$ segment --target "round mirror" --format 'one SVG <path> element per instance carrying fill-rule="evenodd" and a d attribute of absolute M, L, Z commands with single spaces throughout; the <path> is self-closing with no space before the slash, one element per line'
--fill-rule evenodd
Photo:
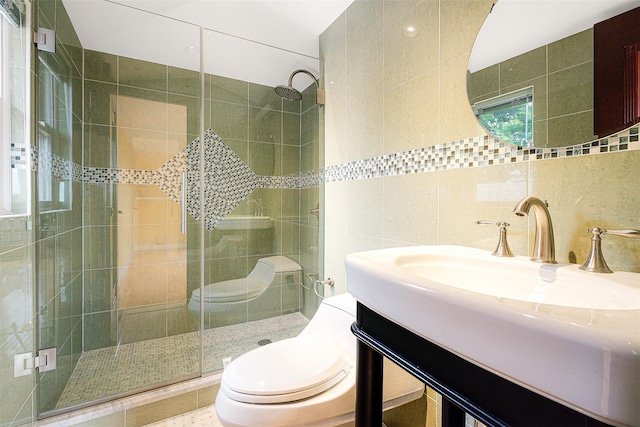
<path fill-rule="evenodd" d="M 601 101 L 595 102 L 601 92 L 594 92 L 594 78 L 598 79 L 598 71 L 594 67 L 594 47 L 599 50 L 598 29 L 594 43 L 594 25 L 619 15 L 640 12 L 640 0 L 599 0 L 586 2 L 582 0 L 497 0 L 477 36 L 469 59 L 467 85 L 470 104 L 480 123 L 492 136 L 521 146 L 538 147 L 555 147 L 582 144 L 616 132 L 634 124 L 637 120 L 614 126 L 597 127 Z M 605 68 L 605 80 L 615 80 L 609 70 Z M 605 110 L 613 105 L 605 103 Z M 640 47 L 640 38 L 634 42 Z M 613 50 L 608 46 L 604 51 Z M 640 28 L 636 23 L 632 27 Z"/>

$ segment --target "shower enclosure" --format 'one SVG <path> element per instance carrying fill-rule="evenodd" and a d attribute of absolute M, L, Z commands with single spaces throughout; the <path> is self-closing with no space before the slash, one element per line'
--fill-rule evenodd
<path fill-rule="evenodd" d="M 31 142 L 24 147 L 31 158 L 30 211 L 16 216 L 0 216 L 2 230 L 15 228 L 25 235 L 24 244 L 14 245 L 3 232 L 0 253 L 3 292 L 20 286 L 36 300 L 33 315 L 35 353 L 51 348 L 56 356 L 56 369 L 41 368 L 37 374 L 38 414 L 45 416 L 188 379 L 222 368 L 224 358 L 235 357 L 263 343 L 296 335 L 316 310 L 320 299 L 313 290 L 315 280 L 321 278 L 322 258 L 319 239 L 318 188 L 303 172 L 319 168 L 319 108 L 315 101 L 316 83 L 311 83 L 299 103 L 283 100 L 270 86 L 227 74 L 224 63 L 247 59 L 224 56 L 222 48 L 248 42 L 263 50 L 272 48 L 109 2 L 93 3 L 90 7 L 119 8 L 132 39 L 148 46 L 144 59 L 126 53 L 122 46 L 87 49 L 76 34 L 74 17 L 61 0 L 34 3 L 38 26 L 56 31 L 56 52 L 37 51 L 32 68 L 36 78 Z M 187 308 L 192 292 L 214 282 L 246 278 L 259 259 L 277 255 L 287 257 L 302 267 L 302 283 L 296 285 L 295 310 L 278 303 L 252 308 L 233 319 Z M 2 325 L 18 324 L 9 312 L 2 311 Z M 162 35 L 147 26 L 162 20 Z"/>

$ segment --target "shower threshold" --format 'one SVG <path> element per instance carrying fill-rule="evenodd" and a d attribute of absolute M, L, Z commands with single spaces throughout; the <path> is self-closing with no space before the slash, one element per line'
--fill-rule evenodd
<path fill-rule="evenodd" d="M 77 425 L 124 425 L 125 418 L 138 418 L 141 413 L 148 418 L 148 411 L 144 408 L 162 408 L 153 412 L 152 419 L 148 422 L 156 422 L 179 415 L 189 411 L 206 407 L 212 404 L 220 384 L 222 374 L 218 372 L 191 379 L 107 401 L 97 402 L 89 406 L 84 406 L 40 419 L 35 423 L 36 427 L 69 427 Z M 182 396 L 197 393 L 197 403 L 192 402 L 190 406 L 184 404 L 185 400 Z"/>

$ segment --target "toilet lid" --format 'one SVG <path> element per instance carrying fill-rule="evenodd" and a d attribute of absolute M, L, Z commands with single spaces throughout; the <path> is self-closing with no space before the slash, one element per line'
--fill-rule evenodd
<path fill-rule="evenodd" d="M 332 387 L 346 377 L 349 371 L 349 362 L 337 346 L 331 341 L 315 337 L 297 337 L 266 345 L 249 352 L 238 358 L 225 368 L 221 385 L 228 397 L 234 400 L 249 403 L 276 403 L 289 402 L 314 396 Z"/>

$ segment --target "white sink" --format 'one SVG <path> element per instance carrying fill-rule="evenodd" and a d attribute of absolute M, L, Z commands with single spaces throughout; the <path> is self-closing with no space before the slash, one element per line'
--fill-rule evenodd
<path fill-rule="evenodd" d="M 216 227 L 218 230 L 231 230 L 254 229 L 265 229 L 273 227 L 273 221 L 271 217 L 265 216 L 235 215 L 227 215 Z"/>
<path fill-rule="evenodd" d="M 624 272 L 609 274 L 588 273 L 571 264 L 541 264 L 530 261 L 528 257 L 502 258 L 493 256 L 487 251 L 455 246 L 426 246 L 387 249 L 350 254 L 346 260 L 348 290 L 361 303 L 405 328 L 483 368 L 599 420 L 619 426 L 638 426 L 640 419 L 640 274 Z"/>

